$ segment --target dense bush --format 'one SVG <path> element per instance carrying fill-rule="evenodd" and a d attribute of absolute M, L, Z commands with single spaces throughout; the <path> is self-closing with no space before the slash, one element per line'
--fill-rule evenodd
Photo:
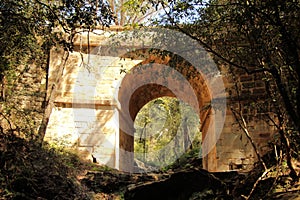
<path fill-rule="evenodd" d="M 79 171 L 82 165 L 76 155 L 69 152 L 53 148 L 48 145 L 41 146 L 34 141 L 27 141 L 13 134 L 9 135 L 2 133 L 0 135 L 0 195 L 5 199 L 89 199 L 84 190 L 76 180 L 76 175 Z"/>

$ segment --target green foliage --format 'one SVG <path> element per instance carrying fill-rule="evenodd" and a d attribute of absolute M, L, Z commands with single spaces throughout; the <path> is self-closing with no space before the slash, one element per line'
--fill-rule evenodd
<path fill-rule="evenodd" d="M 198 150 L 198 155 L 195 157 L 199 156 L 199 146 L 201 139 L 201 133 L 199 133 L 200 124 L 198 115 L 193 110 L 190 106 L 186 105 L 174 98 L 164 97 L 162 98 L 158 98 L 150 102 L 141 109 L 136 118 L 135 123 L 136 132 L 135 133 L 135 156 L 137 159 L 149 164 L 156 166 L 170 164 L 191 148 L 197 152 Z"/>
<path fill-rule="evenodd" d="M 46 62 L 43 55 L 55 43 L 59 43 L 65 46 L 66 49 L 72 49 L 72 41 L 77 27 L 91 29 L 98 25 L 108 26 L 112 18 L 109 8 L 103 3 L 96 1 L 91 1 L 87 2 L 82 0 L 78 1 L 38 1 L 28 0 L 24 1 L 10 0 L 5 0 L 0 2 L 0 28 L 1 40 L 0 55 L 1 59 L 0 64 L 1 76 L 5 76 L 4 72 L 11 68 L 16 68 L 22 64 L 29 64 L 33 62 Z"/>
<path fill-rule="evenodd" d="M 12 132 L 17 132 L 26 137 L 33 137 L 39 127 L 45 105 L 47 105 L 46 92 L 47 77 L 49 61 L 50 49 L 54 47 L 60 47 L 67 51 L 73 51 L 74 36 L 80 31 L 90 31 L 96 27 L 104 27 L 109 25 L 113 19 L 112 14 L 107 4 L 102 1 L 94 0 L 89 1 L 81 0 L 76 1 L 54 0 L 49 1 L 41 0 L 4 0 L 0 2 L 0 33 L 1 37 L 0 54 L 0 96 L 1 112 L 0 121 L 1 127 Z"/>
<path fill-rule="evenodd" d="M 263 114 L 259 112 L 259 117 L 263 118 L 271 125 L 270 129 L 274 127 L 280 136 L 280 140 L 278 146 L 282 147 L 286 155 L 287 163 L 291 172 L 291 176 L 294 180 L 298 180 L 297 174 L 293 167 L 291 160 L 291 155 L 298 157 L 297 153 L 300 145 L 299 140 L 300 128 L 299 124 L 300 118 L 300 86 L 299 82 L 300 72 L 300 52 L 299 48 L 300 44 L 300 28 L 299 13 L 300 5 L 299 1 L 288 0 L 286 1 L 282 0 L 276 1 L 270 0 L 260 1 L 250 0 L 246 1 L 240 0 L 235 1 L 221 0 L 204 1 L 198 0 L 189 1 L 183 0 L 174 0 L 165 5 L 167 14 L 166 18 L 162 19 L 161 24 L 169 24 L 174 26 L 179 30 L 190 36 L 196 40 L 213 55 L 215 60 L 222 68 L 226 68 L 227 72 L 226 76 L 231 77 L 234 81 L 241 74 L 254 74 L 256 81 L 263 80 L 265 92 L 263 96 L 258 98 L 255 93 L 245 89 L 237 82 L 233 92 L 239 94 L 232 97 L 241 101 L 260 102 L 256 107 L 260 107 L 260 110 L 266 110 Z M 241 113 L 240 118 L 245 119 L 249 113 Z M 246 122 L 250 121 L 246 118 Z"/>
<path fill-rule="evenodd" d="M 75 36 L 77 27 L 90 30 L 98 26 L 108 26 L 111 22 L 112 19 L 111 12 L 105 3 L 93 0 L 88 2 L 83 0 L 75 1 L 64 1 L 60 0 L 56 1 L 39 1 L 27 0 L 23 1 L 11 0 L 5 0 L 0 2 L 0 27 L 1 41 L 0 54 L 1 60 L 0 62 L 1 76 L 5 76 L 4 72 L 11 68 L 16 68 L 22 64 L 28 65 L 34 61 L 37 65 L 46 61 L 44 55 L 53 45 L 58 44 L 63 45 L 68 50 L 72 50 L 73 37 Z"/>
<path fill-rule="evenodd" d="M 108 0 L 109 5 L 115 17 L 114 22 L 116 25 L 133 27 L 136 28 L 140 25 L 146 24 L 151 17 L 156 17 L 159 4 L 155 4 L 149 3 L 152 1 L 132 0 Z"/>
<path fill-rule="evenodd" d="M 83 165 L 76 154 L 62 149 L 55 149 L 47 145 L 43 147 L 39 146 L 35 141 L 27 141 L 12 134 L 8 135 L 1 132 L 0 137 L 0 184 L 0 196 L 6 199 L 35 199 L 39 198 L 48 199 L 89 199 L 84 190 L 76 181 L 75 176 L 82 169 Z"/>

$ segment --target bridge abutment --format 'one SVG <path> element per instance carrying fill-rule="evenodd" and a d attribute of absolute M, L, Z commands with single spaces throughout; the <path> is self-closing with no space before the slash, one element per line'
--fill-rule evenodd
<path fill-rule="evenodd" d="M 123 58 L 107 55 L 99 55 L 95 52 L 89 55 L 79 50 L 86 48 L 87 44 L 81 42 L 88 40 L 78 38 L 75 48 L 79 51 L 71 53 L 66 63 L 64 72 L 61 78 L 61 84 L 57 86 L 57 90 L 54 102 L 54 106 L 47 129 L 45 139 L 51 141 L 57 141 L 81 150 L 89 160 L 93 154 L 99 163 L 128 172 L 134 172 L 134 130 L 133 125 L 136 115 L 143 106 L 153 99 L 164 96 L 175 97 L 195 108 L 198 112 L 201 123 L 202 140 L 207 142 L 202 145 L 203 168 L 212 171 L 226 171 L 231 170 L 231 163 L 244 165 L 243 169 L 250 169 L 256 160 L 256 156 L 249 142 L 236 122 L 231 110 L 243 105 L 243 112 L 247 114 L 247 121 L 254 140 L 262 154 L 267 148 L 267 144 L 274 132 L 261 116 L 258 110 L 251 110 L 250 97 L 257 98 L 263 98 L 264 92 L 262 83 L 254 77 L 241 72 L 238 80 L 231 79 L 226 70 L 220 68 L 223 81 L 225 82 L 227 104 L 224 125 L 220 131 L 218 124 L 224 122 L 215 115 L 221 111 L 210 109 L 202 109 L 209 106 L 213 99 L 210 89 L 201 74 L 190 78 L 179 87 L 171 88 L 172 85 L 181 84 L 176 80 L 168 79 L 171 90 L 162 84 L 149 84 L 153 78 L 152 74 L 147 71 L 139 76 L 139 72 L 134 71 L 140 65 L 151 64 L 154 59 L 159 66 L 168 65 L 170 60 L 151 55 L 145 58 Z M 49 84 L 56 80 L 57 76 L 56 71 L 60 64 L 61 51 L 52 50 L 49 74 Z M 91 49 L 101 45 L 101 41 L 107 38 L 103 35 L 92 35 L 90 42 Z M 235 101 L 234 83 L 238 84 L 245 97 L 243 101 Z M 153 68 L 158 75 L 155 81 L 159 81 L 163 72 Z M 186 78 L 187 74 L 185 69 L 179 72 Z M 193 66 L 186 66 L 186 69 L 193 70 Z M 217 130 L 221 132 L 220 136 L 216 135 Z M 193 98 L 197 99 L 197 104 L 194 103 Z M 196 96 L 188 96 L 191 92 Z M 137 85 L 144 82 L 148 84 Z M 185 85 L 192 86 L 189 88 Z"/>

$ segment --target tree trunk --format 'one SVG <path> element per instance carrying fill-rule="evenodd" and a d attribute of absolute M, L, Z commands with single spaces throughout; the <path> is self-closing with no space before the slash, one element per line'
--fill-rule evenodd
<path fill-rule="evenodd" d="M 184 150 L 187 151 L 188 149 L 192 144 L 191 140 L 190 139 L 188 125 L 187 118 L 185 118 L 183 127 L 184 141 Z"/>
<path fill-rule="evenodd" d="M 295 169 L 292 163 L 291 149 L 289 140 L 285 133 L 284 134 L 284 130 L 282 128 L 279 130 L 280 138 L 281 136 L 281 141 L 282 141 L 285 147 L 287 159 L 287 164 L 290 170 L 290 176 L 295 182 L 299 181 L 299 178 Z"/>
<path fill-rule="evenodd" d="M 60 51 L 58 55 L 62 55 L 60 64 L 57 66 L 56 74 L 52 74 L 55 75 L 54 81 L 50 84 L 48 79 L 49 77 L 49 69 L 51 61 L 50 62 L 51 56 L 51 50 L 49 53 L 48 65 L 46 75 L 46 84 L 47 82 L 46 91 L 46 96 L 43 103 L 44 109 L 45 107 L 44 112 L 41 124 L 39 128 L 38 133 L 37 139 L 40 144 L 41 145 L 42 145 L 46 132 L 47 127 L 54 104 L 56 91 L 58 86 L 61 84 L 63 71 L 64 71 L 65 65 L 69 55 L 69 52 L 64 51 Z"/>

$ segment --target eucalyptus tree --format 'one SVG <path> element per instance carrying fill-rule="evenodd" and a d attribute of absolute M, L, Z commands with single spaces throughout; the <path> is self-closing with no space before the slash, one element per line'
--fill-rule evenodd
<path fill-rule="evenodd" d="M 276 127 L 280 137 L 279 141 L 283 147 L 292 178 L 297 181 L 299 179 L 291 161 L 291 156 L 298 157 L 300 126 L 299 127 L 300 113 L 300 27 L 299 15 L 300 3 L 296 0 L 281 0 L 277 1 L 269 0 L 260 1 L 250 0 L 245 1 L 241 0 L 229 1 L 231 0 L 213 0 L 209 1 L 195 0 L 190 1 L 182 0 L 175 0 L 167 3 L 160 1 L 166 13 L 165 18 L 161 18 L 161 23 L 170 25 L 185 33 L 196 40 L 205 47 L 207 51 L 211 52 L 217 62 L 228 67 L 228 73 L 236 77 L 240 71 L 259 77 L 264 82 L 266 95 L 257 104 L 256 100 L 251 100 L 255 106 L 265 110 L 268 114 L 265 116 L 272 126 Z M 238 111 L 237 120 L 242 123 L 245 117 L 242 112 Z M 242 94 L 240 87 L 236 87 L 237 93 Z"/>
<path fill-rule="evenodd" d="M 108 3 L 113 13 L 114 19 L 114 23 L 115 25 L 124 26 L 131 26 L 136 27 L 140 25 L 150 24 L 149 23 L 153 18 L 158 18 L 159 14 L 162 13 L 162 7 L 158 4 L 154 4 L 150 1 L 136 0 L 108 0 Z"/>

